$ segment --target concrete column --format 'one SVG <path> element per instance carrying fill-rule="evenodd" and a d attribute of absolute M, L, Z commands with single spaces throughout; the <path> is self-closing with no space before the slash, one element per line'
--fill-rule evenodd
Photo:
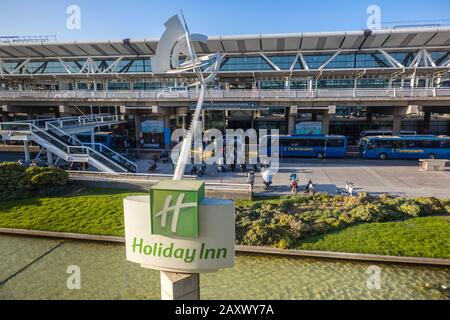
<path fill-rule="evenodd" d="M 91 132 L 91 144 L 95 144 L 95 130 L 94 128 Z"/>
<path fill-rule="evenodd" d="M 139 114 L 135 114 L 135 130 L 136 146 L 139 147 L 140 145 L 140 140 L 142 135 L 141 130 L 141 115 Z"/>
<path fill-rule="evenodd" d="M 423 133 L 429 133 L 430 129 L 431 119 L 431 112 L 425 112 L 424 114 L 423 129 Z"/>
<path fill-rule="evenodd" d="M 289 110 L 288 117 L 288 134 L 291 135 L 295 135 L 296 131 L 296 126 L 298 111 L 298 107 L 296 106 L 291 106 Z"/>
<path fill-rule="evenodd" d="M 161 300 L 200 300 L 200 274 L 183 274 L 160 271 L 161 285 Z"/>
<path fill-rule="evenodd" d="M 56 118 L 60 118 L 61 116 L 60 111 L 60 107 L 55 107 L 54 110 L 55 116 Z"/>
<path fill-rule="evenodd" d="M 29 149 L 29 145 L 28 141 L 24 141 L 24 150 L 25 158 L 25 162 L 27 162 L 31 161 L 30 153 Z"/>
<path fill-rule="evenodd" d="M 285 89 L 288 90 L 290 89 L 290 79 L 285 79 Z"/>
<path fill-rule="evenodd" d="M 399 113 L 394 112 L 393 117 L 393 135 L 395 136 L 400 135 L 402 119 L 402 115 L 398 114 Z"/>
<path fill-rule="evenodd" d="M 74 107 L 62 105 L 55 109 L 55 116 L 59 117 L 64 116 L 69 116 L 78 115 L 79 113 L 79 111 Z"/>
<path fill-rule="evenodd" d="M 293 135 L 295 134 L 296 126 L 296 115 L 294 115 L 290 114 L 288 117 L 288 133 L 289 135 Z"/>
<path fill-rule="evenodd" d="M 313 91 L 313 80 L 308 80 L 307 85 L 307 90 L 309 91 Z"/>
<path fill-rule="evenodd" d="M 328 135 L 329 133 L 330 116 L 328 112 L 325 112 L 323 115 L 322 121 L 322 125 L 323 131 L 322 129 L 324 135 Z"/>
<path fill-rule="evenodd" d="M 367 111 L 366 122 L 367 122 L 367 126 L 370 127 L 372 123 L 373 119 L 373 113 L 371 111 Z"/>
<path fill-rule="evenodd" d="M 54 164 L 53 160 L 53 156 L 52 152 L 47 149 L 47 155 L 48 165 L 52 165 Z"/>

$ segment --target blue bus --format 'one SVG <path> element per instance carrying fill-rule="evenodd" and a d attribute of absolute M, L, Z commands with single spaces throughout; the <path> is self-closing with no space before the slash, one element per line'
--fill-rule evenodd
<path fill-rule="evenodd" d="M 410 136 L 388 137 L 383 137 L 368 137 L 364 139 L 360 147 L 360 153 L 362 157 L 369 159 L 379 159 L 383 160 L 390 159 L 450 159 L 450 137 L 442 136 Z"/>
<path fill-rule="evenodd" d="M 96 132 L 95 135 L 95 142 L 99 144 L 101 144 L 109 148 L 113 148 L 114 147 L 113 134 L 112 132 Z M 91 133 L 79 133 L 81 134 L 76 134 L 76 136 L 81 142 L 86 143 L 91 143 Z"/>
<path fill-rule="evenodd" d="M 321 159 L 325 158 L 340 158 L 345 156 L 347 152 L 347 139 L 345 136 L 323 135 L 295 135 L 293 136 L 279 136 L 280 157 L 293 157 L 317 158 Z M 269 151 L 270 149 L 270 139 L 269 141 Z"/>

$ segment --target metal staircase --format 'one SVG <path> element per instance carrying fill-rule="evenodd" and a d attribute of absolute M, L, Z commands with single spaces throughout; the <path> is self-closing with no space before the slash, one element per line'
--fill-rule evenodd
<path fill-rule="evenodd" d="M 124 122 L 123 116 L 100 115 L 79 117 L 17 122 L 0 123 L 0 134 L 4 140 L 17 141 L 33 141 L 61 159 L 68 162 L 74 162 L 87 163 L 98 169 L 99 171 L 111 173 L 137 173 L 137 166 L 131 161 L 122 156 L 116 152 L 100 144 L 95 144 L 83 143 L 76 138 L 74 134 L 95 129 L 97 127 L 106 126 Z"/>

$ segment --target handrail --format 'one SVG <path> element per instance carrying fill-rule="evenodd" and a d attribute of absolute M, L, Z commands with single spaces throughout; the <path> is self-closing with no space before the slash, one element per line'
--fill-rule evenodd
<path fill-rule="evenodd" d="M 115 177 L 119 178 L 122 177 L 137 180 L 135 181 L 143 180 L 148 181 L 148 179 L 172 179 L 174 175 L 166 174 L 154 174 L 136 173 L 110 173 L 100 172 L 72 171 L 68 170 L 66 171 L 69 175 L 80 176 L 94 176 L 98 177 L 105 176 L 112 176 L 111 179 Z M 246 184 L 217 182 L 213 182 L 205 181 L 205 186 L 211 188 L 215 188 L 226 187 L 235 189 L 246 190 L 250 188 L 250 184 Z M 184 178 L 196 179 L 196 176 L 184 175 Z"/>
<path fill-rule="evenodd" d="M 77 125 L 85 125 L 109 122 L 116 122 L 123 118 L 123 116 L 117 115 L 101 114 L 103 115 L 78 116 L 80 117 L 72 118 L 59 118 L 50 120 L 49 122 L 53 124 L 56 123 L 60 128 L 64 128 L 64 124 L 67 122 L 72 122 L 72 124 Z"/>
<path fill-rule="evenodd" d="M 19 125 L 28 126 L 29 130 L 26 131 L 14 130 L 15 131 L 11 130 L 12 131 L 26 132 L 32 134 L 33 134 L 33 129 L 42 133 L 51 139 L 57 140 L 58 142 L 59 143 L 65 147 L 66 149 L 67 154 L 70 154 L 70 147 L 72 146 L 69 146 L 63 142 L 58 139 L 56 139 L 47 132 L 46 131 L 41 129 L 33 124 L 29 123 L 14 123 L 14 125 Z"/>
<path fill-rule="evenodd" d="M 135 168 L 135 171 L 137 171 L 137 165 L 128 159 L 127 159 L 118 153 L 107 147 L 102 144 L 96 143 L 84 143 L 79 140 L 76 136 L 73 136 L 69 134 L 57 127 L 51 122 L 47 122 L 46 125 L 47 130 L 48 130 L 50 126 L 62 134 L 68 137 L 73 141 L 77 142 L 79 146 L 100 146 L 100 154 L 102 151 L 102 149 L 106 149 L 109 152 L 120 158 L 127 163 L 131 165 Z M 95 148 L 96 147 L 91 149 L 97 152 Z"/>
<path fill-rule="evenodd" d="M 92 114 L 94 115 L 78 116 L 71 117 L 51 118 L 47 118 L 31 120 L 24 120 L 9 122 L 10 123 L 31 123 L 35 125 L 38 125 L 36 124 L 42 122 L 46 123 L 49 122 L 53 122 L 59 119 L 64 120 L 71 120 L 78 119 L 81 117 L 89 117 L 108 116 L 112 116 L 109 114 Z M 0 91 L 0 95 L 1 93 L 3 91 Z"/>
<path fill-rule="evenodd" d="M 51 122 L 47 122 L 46 125 L 46 130 L 50 130 L 49 126 L 50 127 L 52 127 L 52 129 L 56 130 L 61 133 L 63 134 L 61 135 L 67 136 L 73 141 L 78 143 L 79 146 L 83 146 L 83 143 L 75 136 L 73 136 L 67 133 L 56 126 Z"/>
<path fill-rule="evenodd" d="M 86 150 L 85 156 L 90 156 L 91 153 L 99 156 L 114 166 L 126 171 L 126 168 L 125 168 L 106 157 L 102 154 L 91 148 L 82 145 L 80 146 L 70 146 L 56 137 L 53 136 L 44 130 L 41 129 L 33 124 L 29 123 L 0 123 L 0 125 L 19 125 L 28 126 L 29 130 L 25 131 L 21 130 L 8 130 L 11 131 L 33 133 L 33 129 L 40 132 L 44 134 L 51 139 L 55 140 L 59 143 L 66 148 L 66 154 L 74 156 L 80 155 L 70 151 L 75 148 L 81 150 Z"/>
<path fill-rule="evenodd" d="M 112 153 L 131 165 L 135 168 L 135 171 L 137 171 L 137 165 L 128 159 L 124 157 L 117 152 L 102 144 L 98 143 L 81 143 L 82 145 L 99 146 L 101 150 L 102 149 L 106 149 L 108 152 Z M 95 146 L 93 149 L 95 150 Z"/>
<path fill-rule="evenodd" d="M 99 176 L 104 175 L 121 176 L 125 176 L 137 178 L 164 178 L 171 179 L 173 178 L 173 174 L 159 174 L 137 173 L 129 173 L 117 172 L 113 173 L 103 172 L 97 172 L 91 171 L 87 172 L 73 171 L 67 170 L 68 174 L 69 173 L 80 175 L 97 175 Z M 188 175 L 184 175 L 185 178 L 190 178 L 195 180 L 196 176 Z"/>
<path fill-rule="evenodd" d="M 324 89 L 304 90 L 288 89 L 274 90 L 270 89 L 224 90 L 211 89 L 208 92 L 211 97 L 220 99 L 245 97 L 252 98 L 278 97 L 279 96 L 291 98 L 319 98 L 324 95 L 327 97 L 344 96 L 360 98 L 361 97 L 373 97 L 375 93 L 380 93 L 385 97 L 429 97 L 450 96 L 450 88 L 424 87 L 415 88 L 407 87 L 401 87 L 399 88 L 360 88 Z M 0 97 L 16 98 L 69 99 L 85 98 L 94 99 L 135 99 L 139 100 L 146 99 L 195 99 L 200 95 L 198 91 L 192 90 L 176 92 L 169 92 L 158 90 L 151 90 L 147 91 L 51 91 L 47 92 L 35 91 L 0 91 Z"/>

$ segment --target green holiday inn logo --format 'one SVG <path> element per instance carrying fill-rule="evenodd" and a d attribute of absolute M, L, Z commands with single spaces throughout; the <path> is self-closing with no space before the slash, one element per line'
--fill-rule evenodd
<path fill-rule="evenodd" d="M 197 181 L 161 181 L 150 189 L 151 202 L 151 231 L 152 235 L 172 236 L 191 238 L 195 238 L 199 236 L 199 203 L 203 200 L 205 193 L 204 183 Z"/>

